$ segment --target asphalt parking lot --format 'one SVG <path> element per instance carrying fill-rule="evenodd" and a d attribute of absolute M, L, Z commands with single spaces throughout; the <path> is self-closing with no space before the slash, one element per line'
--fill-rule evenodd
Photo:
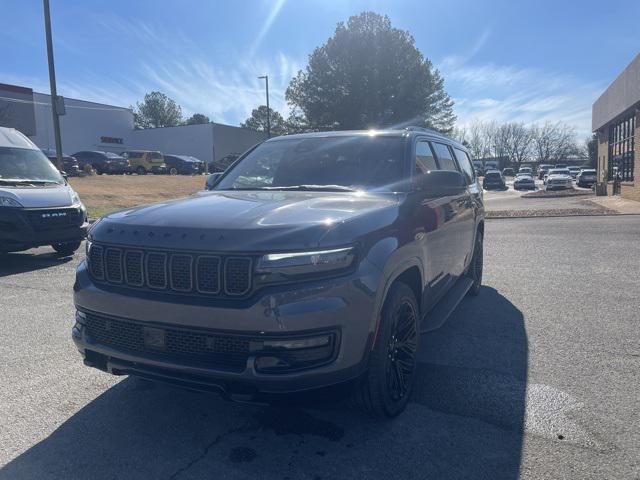
<path fill-rule="evenodd" d="M 57 259 L 47 248 L 0 257 L 0 479 L 307 479 L 375 478 L 427 479 L 482 478 L 493 479 L 540 478 L 640 478 L 640 330 L 638 324 L 640 281 L 640 216 L 492 220 L 487 223 L 485 246 L 485 286 L 478 297 L 465 299 L 444 326 L 424 337 L 417 389 L 406 413 L 392 421 L 373 420 L 340 403 L 329 403 L 321 407 L 256 407 L 227 403 L 213 395 L 179 390 L 130 378 L 118 378 L 84 367 L 70 339 L 73 310 L 71 292 L 74 268 L 81 258 Z"/>
<path fill-rule="evenodd" d="M 484 190 L 484 198 L 486 209 L 491 211 L 526 210 L 550 210 L 559 209 L 588 210 L 593 208 L 593 205 L 586 201 L 590 196 L 565 197 L 555 198 L 529 198 L 524 196 L 532 190 L 515 190 L 513 187 L 513 177 L 506 180 L 507 190 Z M 535 180 L 537 190 L 545 190 L 542 180 Z M 591 192 L 591 189 L 577 187 L 574 182 L 574 189 L 587 192 Z"/>

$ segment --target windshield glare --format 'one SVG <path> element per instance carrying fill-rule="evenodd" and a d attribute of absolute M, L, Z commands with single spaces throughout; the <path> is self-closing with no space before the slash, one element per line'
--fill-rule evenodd
<path fill-rule="evenodd" d="M 28 149 L 9 147 L 0 147 L 0 181 L 18 180 L 23 181 L 51 182 L 61 184 L 65 183 L 63 177 L 45 155 L 39 150 Z"/>
<path fill-rule="evenodd" d="M 216 189 L 220 190 L 237 189 L 274 189 L 310 185 L 315 187 L 330 186 L 348 187 L 354 189 L 389 191 L 398 190 L 403 176 L 403 165 L 405 141 L 404 137 L 388 136 L 358 136 L 299 138 L 285 139 L 263 143 L 245 157 L 223 178 Z"/>

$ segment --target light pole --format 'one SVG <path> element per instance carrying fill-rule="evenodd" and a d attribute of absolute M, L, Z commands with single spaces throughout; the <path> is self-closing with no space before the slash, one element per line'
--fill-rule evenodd
<path fill-rule="evenodd" d="M 257 78 L 265 80 L 266 88 L 266 96 L 267 116 L 267 135 L 269 139 L 270 137 L 270 118 L 269 97 L 269 88 L 268 75 L 263 75 L 265 76 L 260 76 Z"/>
<path fill-rule="evenodd" d="M 44 11 L 45 29 L 47 49 L 49 75 L 50 83 L 51 99 L 52 115 L 54 131 L 54 135 L 56 150 L 56 162 L 57 168 L 61 171 L 63 171 L 61 137 L 58 110 L 58 100 L 56 84 L 54 61 L 50 17 L 49 0 L 43 0 Z"/>

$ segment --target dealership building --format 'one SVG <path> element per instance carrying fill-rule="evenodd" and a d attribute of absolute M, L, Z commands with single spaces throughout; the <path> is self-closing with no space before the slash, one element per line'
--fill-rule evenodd
<path fill-rule="evenodd" d="M 596 101 L 593 106 L 592 115 L 592 129 L 597 136 L 598 146 L 598 160 L 597 165 L 598 173 L 597 193 L 603 195 L 619 195 L 625 198 L 640 201 L 640 179 L 634 178 L 640 174 L 640 105 L 640 53 L 632 61 Z"/>
<path fill-rule="evenodd" d="M 207 162 L 216 161 L 229 154 L 239 154 L 267 138 L 264 133 L 238 127 L 214 123 L 134 130 L 133 111 L 128 108 L 67 98 L 57 103 L 64 114 L 60 116 L 60 121 L 63 152 L 69 154 L 84 150 L 98 150 L 118 153 L 130 149 L 158 150 L 167 154 L 191 155 Z M 50 95 L 36 92 L 26 87 L 0 83 L 0 126 L 13 127 L 24 133 L 41 149 L 55 149 Z"/>

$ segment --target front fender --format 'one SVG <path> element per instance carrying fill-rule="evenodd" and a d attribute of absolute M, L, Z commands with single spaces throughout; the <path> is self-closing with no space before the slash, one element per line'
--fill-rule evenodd
<path fill-rule="evenodd" d="M 419 249 L 411 244 L 400 246 L 397 238 L 390 237 L 378 241 L 369 251 L 367 258 L 370 263 L 378 268 L 381 273 L 375 299 L 374 310 L 376 316 L 372 320 L 372 331 L 377 332 L 380 316 L 384 301 L 391 286 L 396 279 L 406 271 L 411 268 L 416 267 L 420 273 L 421 286 L 425 284 L 424 272 Z M 417 297 L 417 300 L 420 305 L 422 299 Z"/>

